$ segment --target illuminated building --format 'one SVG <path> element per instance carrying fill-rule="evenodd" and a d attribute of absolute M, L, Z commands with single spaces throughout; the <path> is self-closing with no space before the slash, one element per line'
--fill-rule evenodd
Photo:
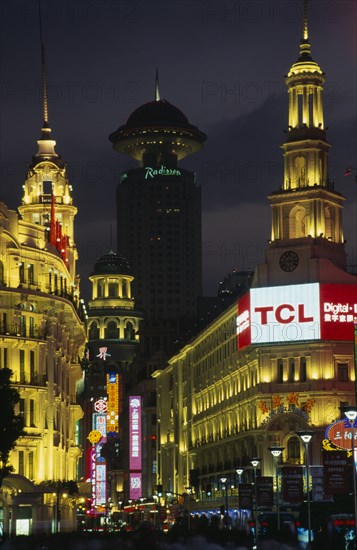
<path fill-rule="evenodd" d="M 157 351 L 172 353 L 180 338 L 192 327 L 197 315 L 197 299 L 201 294 L 201 192 L 194 173 L 184 169 L 179 165 L 179 161 L 200 149 L 206 138 L 205 134 L 192 125 L 179 109 L 160 97 L 157 81 L 155 100 L 138 107 L 130 116 L 125 124 L 110 135 L 115 151 L 131 156 L 140 166 L 123 173 L 117 189 L 117 225 L 118 247 L 129 261 L 135 276 L 134 289 L 137 305 L 144 313 L 144 320 L 141 332 L 141 346 L 146 357 L 150 357 Z"/>
<path fill-rule="evenodd" d="M 92 297 L 88 305 L 88 338 L 86 356 L 83 361 L 85 372 L 84 384 L 81 393 L 81 400 L 84 412 L 83 433 L 85 441 L 91 431 L 100 431 L 102 439 L 91 447 L 87 441 L 85 456 L 96 454 L 95 458 L 86 461 L 85 478 L 92 479 L 99 466 L 104 471 L 105 483 L 101 482 L 100 497 L 92 499 L 92 512 L 104 512 L 110 497 L 112 511 L 116 509 L 125 492 L 130 492 L 123 479 L 129 479 L 129 427 L 128 398 L 125 391 L 131 363 L 136 353 L 139 342 L 139 323 L 142 315 L 136 310 L 132 290 L 133 274 L 126 259 L 111 250 L 96 261 L 93 272 L 89 278 L 92 284 Z M 105 494 L 107 486 L 110 494 Z M 94 463 L 95 468 L 89 466 Z"/>
<path fill-rule="evenodd" d="M 236 483 L 235 467 L 251 467 L 249 459 L 260 456 L 263 475 L 274 475 L 274 460 L 268 448 L 274 445 L 284 446 L 282 459 L 285 464 L 303 464 L 304 449 L 296 431 L 310 429 L 316 432 L 311 444 L 311 465 L 321 464 L 321 446 L 326 426 L 340 417 L 340 406 L 355 403 L 355 373 L 353 351 L 353 324 L 357 319 L 357 281 L 355 276 L 347 272 L 342 223 L 343 196 L 335 190 L 328 176 L 328 145 L 323 117 L 322 88 L 324 78 L 321 68 L 311 59 L 306 13 L 298 61 L 293 64 L 286 79 L 289 95 L 289 125 L 286 142 L 282 146 L 285 161 L 284 180 L 280 189 L 269 196 L 272 212 L 272 232 L 264 263 L 256 267 L 252 288 L 238 300 L 238 304 L 230 307 L 169 360 L 169 367 L 154 374 L 157 385 L 158 437 L 158 483 L 164 484 L 164 490 L 182 494 L 190 484 L 190 470 L 197 469 L 199 496 L 205 496 L 205 487 L 217 488 L 220 475 Z"/>
<path fill-rule="evenodd" d="M 80 301 L 76 269 L 77 252 L 74 237 L 74 219 L 77 209 L 73 204 L 72 189 L 67 178 L 65 165 L 55 150 L 55 145 L 48 122 L 46 95 L 44 105 L 44 123 L 38 151 L 32 159 L 23 188 L 22 204 L 19 208 L 20 216 L 1 202 L 0 207 L 0 366 L 13 370 L 13 383 L 20 393 L 19 409 L 24 419 L 25 435 L 20 437 L 10 455 L 10 461 L 16 473 L 4 480 L 1 505 L 4 509 L 4 530 L 13 534 L 25 534 L 58 529 L 72 531 L 76 525 L 74 501 L 52 491 L 51 482 L 77 480 L 77 467 L 81 454 L 78 430 L 78 423 L 82 416 L 82 409 L 76 402 L 76 384 L 83 374 L 77 357 L 82 356 L 85 341 L 84 310 Z"/>

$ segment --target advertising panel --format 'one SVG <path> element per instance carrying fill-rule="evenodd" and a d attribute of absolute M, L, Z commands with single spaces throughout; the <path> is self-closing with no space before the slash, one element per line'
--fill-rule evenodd
<path fill-rule="evenodd" d="M 102 438 L 100 439 L 101 443 L 105 443 L 107 439 L 107 431 L 106 427 L 107 421 L 107 416 L 106 414 L 98 413 L 93 413 L 92 416 L 92 429 L 97 431 L 101 434 Z"/>
<path fill-rule="evenodd" d="M 237 328 L 238 346 L 239 351 L 250 344 L 257 344 L 314 340 L 338 340 L 353 341 L 354 335 L 354 325 L 357 321 L 357 285 L 341 285 L 310 283 L 308 284 L 279 286 L 273 287 L 254 288 L 240 298 L 238 302 Z"/>
<path fill-rule="evenodd" d="M 119 373 L 111 372 L 106 375 L 106 383 L 108 399 L 107 420 L 107 430 L 108 434 L 114 434 L 119 432 L 119 400 L 120 382 Z"/>
<path fill-rule="evenodd" d="M 140 499 L 142 496 L 142 476 L 141 472 L 130 472 L 130 499 L 135 500 Z"/>
<path fill-rule="evenodd" d="M 239 487 L 239 508 L 244 510 L 249 509 L 251 510 L 253 507 L 253 486 L 250 484 L 246 483 L 244 484 L 239 484 L 238 489 Z"/>
<path fill-rule="evenodd" d="M 141 400 L 142 400 L 141 396 L 130 396 L 129 399 L 129 464 L 130 470 L 141 470 Z"/>
<path fill-rule="evenodd" d="M 303 502 L 303 470 L 301 466 L 283 466 L 282 469 L 282 493 L 284 502 L 293 503 L 299 503 Z"/>
<path fill-rule="evenodd" d="M 351 470 L 349 460 L 347 455 L 347 451 L 325 451 L 323 453 L 324 481 L 324 492 L 331 495 L 338 494 L 343 494 L 347 495 L 349 492 L 349 483 Z"/>
<path fill-rule="evenodd" d="M 264 507 L 273 508 L 273 477 L 267 476 L 261 476 L 256 478 L 257 488 L 257 507 Z"/>

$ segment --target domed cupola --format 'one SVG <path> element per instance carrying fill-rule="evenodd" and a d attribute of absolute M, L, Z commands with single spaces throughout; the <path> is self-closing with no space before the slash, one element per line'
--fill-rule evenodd
<path fill-rule="evenodd" d="M 158 77 L 156 77 L 155 100 L 138 107 L 129 117 L 126 124 L 122 125 L 109 136 L 115 150 L 121 153 L 127 154 L 140 162 L 142 166 L 146 164 L 157 165 L 164 164 L 170 167 L 177 166 L 177 161 L 200 150 L 207 136 L 195 126 L 190 123 L 184 113 L 175 106 L 160 97 L 158 82 Z"/>

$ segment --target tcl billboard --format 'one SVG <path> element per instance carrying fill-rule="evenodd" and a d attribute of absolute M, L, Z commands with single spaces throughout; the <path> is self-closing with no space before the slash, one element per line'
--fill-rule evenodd
<path fill-rule="evenodd" d="M 308 284 L 258 288 L 252 289 L 239 299 L 238 306 L 237 326 L 238 346 L 239 351 L 250 344 L 254 344 L 316 340 L 353 340 L 354 325 L 357 321 L 357 285 L 339 285 L 313 283 Z"/>

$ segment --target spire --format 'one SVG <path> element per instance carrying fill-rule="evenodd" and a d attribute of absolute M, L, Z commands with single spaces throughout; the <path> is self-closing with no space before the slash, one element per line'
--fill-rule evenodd
<path fill-rule="evenodd" d="M 303 8 L 303 39 L 304 41 L 308 41 L 308 9 L 307 0 L 302 0 L 304 1 Z"/>
<path fill-rule="evenodd" d="M 43 125 L 45 128 L 48 127 L 48 110 L 47 87 L 47 76 L 46 65 L 45 50 L 45 46 L 43 38 L 42 20 L 41 5 L 41 1 L 39 0 L 39 27 L 40 31 L 41 53 L 41 61 L 42 81 L 43 103 L 43 117 L 44 123 Z"/>
<path fill-rule="evenodd" d="M 158 70 L 158 68 L 156 68 L 155 88 L 155 101 L 160 101 L 159 81 Z"/>
<path fill-rule="evenodd" d="M 306 56 L 310 56 L 311 53 L 308 35 L 308 0 L 303 0 L 303 36 L 301 40 L 300 41 L 300 56 L 303 56 L 306 60 Z"/>
<path fill-rule="evenodd" d="M 43 98 L 43 122 L 41 136 L 40 140 L 37 141 L 39 149 L 34 158 L 35 164 L 44 160 L 49 160 L 56 161 L 59 157 L 55 150 L 56 143 L 52 138 L 51 133 L 51 129 L 49 125 L 48 108 L 47 85 L 47 75 L 45 51 L 45 46 L 43 36 L 42 19 L 41 4 L 41 0 L 38 0 L 39 14 L 39 27 L 40 33 L 41 55 L 42 88 Z"/>

